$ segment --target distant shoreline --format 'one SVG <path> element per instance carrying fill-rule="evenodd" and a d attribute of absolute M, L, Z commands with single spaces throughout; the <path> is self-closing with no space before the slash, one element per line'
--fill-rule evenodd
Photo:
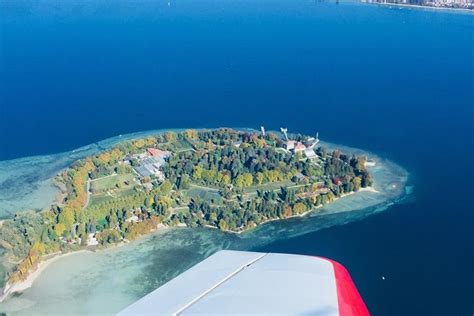
<path fill-rule="evenodd" d="M 404 7 L 409 8 L 424 9 L 443 10 L 455 12 L 461 12 L 474 14 L 474 9 L 461 8 L 445 7 L 427 6 L 419 5 L 405 4 L 399 3 L 377 2 L 362 1 L 363 3 L 373 5 L 390 6 L 394 6 L 402 8 Z"/>

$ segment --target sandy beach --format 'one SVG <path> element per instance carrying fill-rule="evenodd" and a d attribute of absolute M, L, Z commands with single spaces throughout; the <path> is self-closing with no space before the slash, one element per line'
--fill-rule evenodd
<path fill-rule="evenodd" d="M 29 274 L 26 279 L 20 282 L 14 283 L 16 284 L 11 285 L 7 283 L 1 296 L 0 297 L 0 302 L 4 301 L 8 296 L 14 293 L 21 292 L 31 287 L 36 279 L 40 276 L 43 271 L 52 263 L 62 258 L 69 256 L 73 254 L 77 254 L 83 252 L 89 252 L 92 250 L 82 249 L 83 250 L 74 251 L 66 253 L 58 253 L 49 255 L 42 259 L 38 265 L 37 269 Z"/>
<path fill-rule="evenodd" d="M 50 264 L 60 260 L 58 259 L 73 260 L 69 258 L 65 259 L 65 257 L 71 256 L 73 254 L 83 252 L 91 252 L 90 248 L 63 254 L 52 255 L 43 257 L 36 270 L 29 275 L 26 280 L 13 285 L 7 286 L 2 296 L 0 296 L 0 301 L 8 302 L 6 306 L 5 304 L 3 309 L 11 311 L 16 309 L 24 303 L 20 301 L 26 297 L 31 298 L 36 302 L 36 298 L 38 294 L 38 284 L 42 284 L 44 278 L 39 278 L 40 275 L 48 275 L 48 278 L 52 278 L 52 276 L 56 275 L 50 266 Z M 390 163 L 377 163 L 377 168 L 374 168 L 374 178 L 376 185 L 377 183 L 376 190 L 374 187 L 362 188 L 356 192 L 341 195 L 337 200 L 345 201 L 341 197 L 357 196 L 357 193 L 365 192 L 373 197 L 369 198 L 379 199 L 376 197 L 379 196 L 384 200 L 386 196 L 386 186 L 384 183 L 388 180 L 383 178 L 384 173 L 380 174 L 380 170 L 395 170 Z M 218 238 L 208 243 L 219 245 L 215 248 L 218 249 L 228 247 L 218 243 L 225 241 L 225 245 L 231 242 L 241 243 L 244 244 L 251 241 L 248 240 L 255 238 L 261 230 L 266 239 L 269 233 L 264 230 L 249 229 L 237 232 L 228 231 L 232 234 L 222 234 L 222 240 Z M 166 249 L 167 246 L 153 243 L 142 244 L 147 246 L 140 246 L 142 250 L 149 248 L 149 250 L 144 250 L 147 255 L 154 254 L 161 249 Z M 321 209 L 333 203 L 328 203 L 328 204 L 309 210 L 301 214 L 292 216 L 295 218 L 301 218 L 309 215 L 315 212 L 316 209 Z M 118 244 L 102 249 L 98 249 L 97 253 L 102 252 L 101 250 L 105 250 L 126 245 L 136 244 L 137 245 L 141 243 L 124 241 L 123 243 Z M 335 212 L 344 212 L 349 213 L 353 208 L 347 205 L 339 209 L 330 211 L 331 214 Z M 73 275 L 78 271 L 69 271 L 63 268 L 62 273 L 62 277 Z M 279 218 L 267 220 L 264 222 L 271 226 L 270 222 L 284 222 L 284 220 Z M 126 260 L 130 260 L 133 262 L 135 253 L 131 251 Z M 243 236 L 235 240 L 230 237 L 226 237 L 234 234 Z M 166 226 L 161 224 L 157 228 L 157 230 L 166 229 Z M 203 234 L 207 237 L 208 232 L 198 232 L 201 230 L 197 230 L 197 235 Z M 109 278 L 116 280 L 116 274 L 110 274 Z M 22 293 L 21 297 L 12 296 L 13 293 Z M 246 239 L 244 233 L 242 232 L 249 233 L 250 239 Z M 137 265 L 141 260 L 140 258 L 138 261 L 133 263 L 133 266 Z M 109 260 L 105 257 L 101 257 L 100 254 L 96 254 L 104 260 Z M 258 227 L 268 226 L 263 223 L 261 223 Z M 87 257 L 83 255 L 78 256 L 78 261 L 81 261 L 80 257 Z M 206 248 L 202 250 L 204 252 L 209 251 L 207 245 Z M 318 227 L 313 225 L 310 222 L 308 227 Z M 102 267 L 99 263 L 95 269 Z M 176 231 L 181 231 L 180 227 L 177 227 Z M 207 231 L 212 231 L 217 230 L 214 226 L 213 229 Z M 116 302 L 114 306 L 118 306 L 121 304 Z M 390 178 L 390 182 L 394 181 L 395 178 Z M 48 305 L 44 305 L 44 308 L 49 309 Z M 142 237 L 150 236 L 150 234 L 140 236 Z M 164 241 L 168 246 L 170 241 Z M 62 292 L 53 295 L 63 295 Z M 358 205 L 355 209 L 360 209 L 360 205 Z M 187 232 L 183 232 L 184 236 L 188 234 Z M 301 228 L 297 231 L 301 234 Z M 142 258 L 141 252 L 137 252 Z M 20 309 L 26 309 L 29 307 L 23 307 Z M 76 307 L 82 309 L 81 305 Z M 350 203 L 343 203 L 343 205 L 348 204 L 352 204 Z M 191 229 L 186 229 L 186 231 L 191 231 Z M 161 245 L 156 249 L 156 245 Z M 189 240 L 187 236 L 186 238 L 187 242 Z M 209 236 L 213 236 L 211 232 Z M 100 285 L 96 286 L 100 289 Z M 335 202 L 336 198 L 332 201 Z M 116 293 L 119 297 L 121 296 Z M 119 301 L 122 302 L 121 298 Z M 244 247 L 240 245 L 239 247 Z M 123 258 L 119 260 L 124 260 Z M 101 272 L 102 274 L 106 272 Z"/>
<path fill-rule="evenodd" d="M 58 253 L 45 256 L 40 262 L 36 270 L 30 273 L 25 280 L 11 285 L 7 283 L 5 286 L 4 291 L 0 297 L 0 302 L 4 301 L 10 294 L 21 292 L 33 286 L 33 283 L 50 264 L 58 260 L 71 255 L 87 252 L 93 252 L 88 249 L 81 249 L 81 250 L 64 253 Z M 366 188 L 362 188 L 358 191 L 340 195 L 342 196 L 333 200 L 336 200 L 359 192 L 368 191 L 366 192 L 380 193 L 372 187 L 368 187 Z M 287 218 L 304 217 L 315 210 L 323 207 L 323 204 L 316 207 L 301 214 L 295 215 Z M 282 219 L 276 218 L 274 219 L 269 219 L 260 224 L 259 226 L 272 221 L 280 220 Z M 227 231 L 231 233 L 240 234 L 250 230 L 243 230 L 241 231 Z M 162 228 L 166 228 L 167 226 L 160 224 L 155 231 Z M 125 242 L 114 245 L 115 247 L 119 247 L 129 242 Z M 218 228 L 209 225 L 207 227 L 216 229 Z M 181 224 L 177 227 L 185 227 L 185 224 Z M 3 222 L 4 221 L 0 221 L 0 227 Z M 109 247 L 105 249 L 111 248 Z"/>

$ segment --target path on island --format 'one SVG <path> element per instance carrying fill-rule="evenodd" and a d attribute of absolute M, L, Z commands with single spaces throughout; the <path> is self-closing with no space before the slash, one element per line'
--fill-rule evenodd
<path fill-rule="evenodd" d="M 199 188 L 207 191 L 218 192 L 219 190 L 220 189 L 205 186 L 199 185 L 192 183 L 190 185 L 191 188 Z"/>
<path fill-rule="evenodd" d="M 82 209 L 84 210 L 85 209 L 88 207 L 90 200 L 91 191 L 90 193 L 91 180 L 89 176 L 87 182 L 86 187 L 86 201 Z"/>

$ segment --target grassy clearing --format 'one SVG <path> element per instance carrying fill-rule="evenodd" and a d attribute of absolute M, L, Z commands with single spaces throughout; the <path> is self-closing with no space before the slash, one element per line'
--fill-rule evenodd
<path fill-rule="evenodd" d="M 104 177 L 91 181 L 91 188 L 92 192 L 101 192 L 110 190 L 114 190 L 122 187 L 126 187 L 125 182 L 128 181 L 131 187 L 134 183 L 135 174 L 129 173 L 127 174 L 118 174 Z"/>
<path fill-rule="evenodd" d="M 187 141 L 185 140 L 181 140 L 174 142 L 173 145 L 175 149 L 176 152 L 188 151 L 193 149 L 192 145 Z"/>
<path fill-rule="evenodd" d="M 186 196 L 190 198 L 194 198 L 198 197 L 204 200 L 208 200 L 210 203 L 213 199 L 216 204 L 218 204 L 222 203 L 222 198 L 216 190 L 212 188 L 208 188 L 199 186 L 191 186 L 191 188 L 187 190 L 183 191 L 186 195 Z"/>
<path fill-rule="evenodd" d="M 164 143 L 161 143 L 158 147 L 163 150 L 166 150 L 174 152 L 181 152 L 186 151 L 193 150 L 193 147 L 191 143 L 190 143 L 186 140 L 176 140 L 176 141 Z"/>
<path fill-rule="evenodd" d="M 104 192 L 99 194 L 95 194 L 91 195 L 90 199 L 89 206 L 92 206 L 118 198 L 133 194 L 137 192 L 132 188 L 134 187 L 127 187 L 119 190 L 115 190 L 111 192 Z"/>

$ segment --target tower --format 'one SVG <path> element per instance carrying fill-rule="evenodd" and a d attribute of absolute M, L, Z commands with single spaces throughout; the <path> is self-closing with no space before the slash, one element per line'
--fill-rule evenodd
<path fill-rule="evenodd" d="M 286 141 L 289 141 L 287 134 L 288 129 L 286 128 L 280 128 L 281 132 L 284 134 Z"/>

